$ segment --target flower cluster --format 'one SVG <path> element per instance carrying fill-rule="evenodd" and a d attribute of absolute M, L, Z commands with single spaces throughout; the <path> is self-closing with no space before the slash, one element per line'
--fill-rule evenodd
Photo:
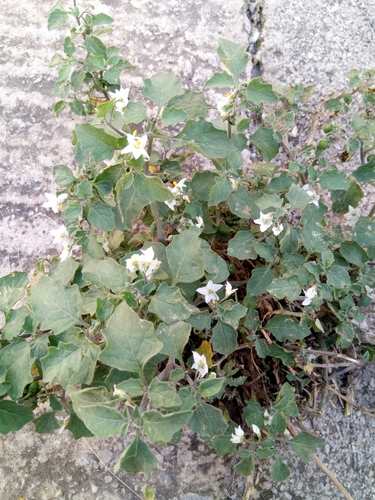
<path fill-rule="evenodd" d="M 258 219 L 254 219 L 254 222 L 259 225 L 260 225 L 260 230 L 261 232 L 265 232 L 269 227 L 274 226 L 272 227 L 272 231 L 276 237 L 277 236 L 284 230 L 283 224 L 278 222 L 279 221 L 274 221 L 274 217 L 273 219 L 274 214 L 272 212 L 266 214 L 261 211 L 260 213 L 260 217 Z"/>
<path fill-rule="evenodd" d="M 315 204 L 318 208 L 319 204 L 319 201 L 320 197 L 313 188 L 312 188 L 307 184 L 306 183 L 303 187 L 303 188 L 309 196 L 311 198 L 309 202 Z"/>
<path fill-rule="evenodd" d="M 171 201 L 165 201 L 165 203 L 170 209 L 174 211 L 178 201 L 179 204 L 183 200 L 188 202 L 189 204 L 190 200 L 189 197 L 184 193 L 184 189 L 186 188 L 185 184 L 186 182 L 186 178 L 182 178 L 178 183 L 176 182 L 172 183 L 175 185 L 172 187 L 168 187 L 168 188 L 175 197 L 175 199 Z"/>
<path fill-rule="evenodd" d="M 139 271 L 145 275 L 146 279 L 151 279 L 153 274 L 159 267 L 161 263 L 158 259 L 154 259 L 154 251 L 152 247 L 145 250 L 141 250 L 142 254 L 134 254 L 129 258 L 125 260 L 126 264 L 126 268 L 132 273 Z"/>
<path fill-rule="evenodd" d="M 120 88 L 113 93 L 109 91 L 109 94 L 111 98 L 116 100 L 115 104 L 115 108 L 117 112 L 123 113 L 128 103 L 129 89 Z"/>
<path fill-rule="evenodd" d="M 72 255 L 72 249 L 73 243 L 69 235 L 69 233 L 65 225 L 61 225 L 58 229 L 52 230 L 50 232 L 54 237 L 53 244 L 62 244 L 63 249 L 60 255 L 60 260 L 63 261 Z"/>

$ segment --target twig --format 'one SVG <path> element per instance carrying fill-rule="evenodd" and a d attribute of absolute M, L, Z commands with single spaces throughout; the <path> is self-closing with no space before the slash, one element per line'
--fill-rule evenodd
<path fill-rule="evenodd" d="M 265 338 L 266 339 L 266 343 L 269 345 L 271 345 L 273 343 L 267 332 L 265 330 L 261 329 L 261 331 Z"/>
<path fill-rule="evenodd" d="M 123 481 L 105 465 L 105 464 L 96 453 L 86 439 L 84 442 L 95 456 L 107 471 L 114 477 L 130 491 L 135 495 L 142 500 L 144 498 L 139 495 L 130 487 Z"/>
<path fill-rule="evenodd" d="M 366 408 L 359 405 L 342 394 L 337 390 L 332 387 L 328 387 L 330 388 L 328 389 L 341 399 L 349 403 L 360 411 L 374 418 L 375 418 L 375 408 Z"/>
<path fill-rule="evenodd" d="M 339 481 L 329 468 L 328 468 L 316 454 L 313 454 L 311 457 L 314 461 L 335 485 L 337 488 L 344 496 L 348 500 L 354 500 L 353 498 L 346 489 Z M 298 432 L 290 421 L 287 421 L 287 427 L 293 437 L 297 436 Z"/>

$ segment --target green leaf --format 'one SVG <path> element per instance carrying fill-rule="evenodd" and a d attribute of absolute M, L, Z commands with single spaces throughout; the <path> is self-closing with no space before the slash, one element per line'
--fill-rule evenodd
<path fill-rule="evenodd" d="M 234 85 L 234 81 L 231 75 L 224 71 L 225 72 L 217 72 L 205 83 L 204 88 L 205 89 L 216 88 L 222 88 L 231 87 Z"/>
<path fill-rule="evenodd" d="M 118 400 L 113 398 L 103 387 L 82 389 L 81 391 L 72 386 L 68 386 L 68 393 L 72 400 L 73 408 L 77 415 L 84 423 L 87 428 L 97 437 L 102 438 L 118 435 L 123 435 L 128 426 L 128 422 L 121 413 L 116 410 L 113 406 L 117 406 Z"/>
<path fill-rule="evenodd" d="M 238 334 L 236 330 L 230 325 L 226 324 L 219 320 L 213 329 L 213 334 L 211 340 L 212 345 L 214 350 L 222 354 L 230 355 L 236 349 L 237 345 L 237 338 Z"/>
<path fill-rule="evenodd" d="M 293 211 L 299 209 L 303 209 L 310 203 L 311 199 L 306 190 L 293 183 L 289 191 L 286 195 L 290 203 L 290 208 L 287 210 Z"/>
<path fill-rule="evenodd" d="M 126 107 L 122 117 L 126 124 L 137 124 L 147 119 L 147 107 L 144 103 L 140 102 L 134 102 L 130 101 Z"/>
<path fill-rule="evenodd" d="M 115 466 L 114 471 L 116 473 L 121 469 L 127 472 L 130 472 L 135 474 L 140 473 L 144 473 L 145 477 L 147 478 L 151 470 L 155 468 L 158 463 L 156 457 L 147 444 L 142 441 L 139 437 L 136 437 L 134 441 L 129 445 L 127 447 L 121 455 L 119 461 Z"/>
<path fill-rule="evenodd" d="M 288 443 L 297 453 L 300 458 L 303 462 L 308 462 L 313 454 L 317 451 L 318 448 L 325 445 L 325 439 L 315 437 L 310 434 L 302 431 L 299 435 L 288 441 Z"/>
<path fill-rule="evenodd" d="M 119 369 L 138 373 L 143 376 L 144 367 L 151 358 L 161 351 L 163 345 L 157 338 L 155 333 L 153 324 L 149 321 L 141 320 L 138 316 L 127 304 L 123 302 L 118 306 L 108 322 L 107 327 L 102 331 L 107 343 L 99 358 L 101 362 Z"/>
<path fill-rule="evenodd" d="M 62 405 L 54 394 L 50 393 L 49 398 L 49 404 L 52 409 L 52 410 L 59 411 L 63 409 Z"/>
<path fill-rule="evenodd" d="M 280 278 L 274 279 L 270 286 L 267 289 L 268 292 L 272 294 L 275 298 L 280 299 L 287 298 L 290 302 L 297 298 L 300 294 L 301 290 L 301 284 L 300 284 L 297 276 L 292 276 L 287 278 Z"/>
<path fill-rule="evenodd" d="M 256 259 L 258 255 L 254 248 L 254 244 L 256 243 L 256 239 L 253 234 L 250 230 L 243 230 L 236 233 L 234 238 L 229 241 L 228 250 L 228 255 L 237 258 L 241 260 L 248 259 Z"/>
<path fill-rule="evenodd" d="M 225 455 L 230 453 L 234 453 L 236 449 L 236 444 L 232 443 L 230 440 L 236 426 L 232 421 L 229 421 L 227 428 L 225 432 L 219 436 L 216 436 L 212 441 L 208 441 L 209 446 L 215 450 L 218 455 Z"/>
<path fill-rule="evenodd" d="M 96 162 L 102 161 L 106 159 L 112 159 L 115 149 L 121 149 L 124 145 L 124 140 L 107 134 L 103 130 L 88 123 L 76 124 L 76 131 L 79 144 L 83 152 L 91 153 Z"/>
<path fill-rule="evenodd" d="M 188 90 L 181 95 L 174 98 L 169 102 L 169 107 L 173 107 L 179 110 L 183 110 L 186 114 L 186 119 L 190 120 L 194 120 L 200 117 L 205 118 L 207 117 L 210 107 L 206 102 L 204 94 L 201 92 L 195 92 Z"/>
<path fill-rule="evenodd" d="M 172 98 L 183 93 L 181 85 L 181 79 L 170 73 L 165 73 L 163 72 L 158 75 L 152 79 L 144 79 L 144 83 L 145 85 L 142 94 L 158 105 L 159 108 L 166 104 Z"/>
<path fill-rule="evenodd" d="M 281 342 L 285 340 L 289 340 L 293 342 L 299 339 L 302 339 L 306 337 L 311 334 L 310 329 L 306 326 L 302 324 L 298 321 L 289 317 L 282 315 L 275 315 L 266 323 L 265 329 L 271 331 L 275 338 Z"/>
<path fill-rule="evenodd" d="M 243 415 L 246 423 L 250 428 L 253 424 L 258 426 L 261 431 L 265 428 L 264 421 L 264 414 L 262 408 L 259 403 L 253 398 L 248 401 L 246 406 L 243 410 Z"/>
<path fill-rule="evenodd" d="M 211 191 L 215 185 L 216 179 L 221 179 L 216 173 L 209 171 L 205 171 L 203 172 L 196 172 L 191 182 L 190 183 L 190 187 L 193 191 L 195 197 L 200 201 L 208 201 Z"/>
<path fill-rule="evenodd" d="M 199 236 L 200 232 L 198 228 L 192 227 L 189 230 L 185 231 L 178 235 L 174 236 L 171 244 L 167 247 L 166 252 L 169 265 L 172 273 L 173 279 L 172 285 L 179 283 L 191 283 L 201 278 L 204 273 L 204 269 L 203 252 L 200 246 L 200 240 Z"/>
<path fill-rule="evenodd" d="M 78 440 L 79 439 L 83 437 L 92 437 L 93 433 L 88 429 L 87 428 L 80 418 L 78 418 L 76 414 L 73 412 L 71 412 L 68 424 L 67 423 L 66 429 L 70 431 L 72 434 L 74 439 Z"/>
<path fill-rule="evenodd" d="M 165 187 L 161 179 L 151 176 L 147 176 L 141 173 L 135 175 L 134 181 L 134 185 L 137 190 L 145 197 L 149 200 L 149 203 L 158 201 L 160 202 L 173 200 L 174 198 L 173 194 Z"/>
<path fill-rule="evenodd" d="M 265 268 L 261 267 L 262 268 L 257 268 L 253 269 L 250 279 L 247 284 L 247 296 L 257 296 L 266 293 L 268 286 L 271 284 L 275 277 L 275 274 L 273 270 L 269 268 Z"/>
<path fill-rule="evenodd" d="M 226 379 L 222 378 L 216 378 L 212 379 L 202 380 L 198 388 L 198 391 L 203 398 L 207 398 L 212 397 L 219 393 L 221 390 Z"/>
<path fill-rule="evenodd" d="M 63 261 L 61 261 L 54 267 L 49 271 L 48 276 L 55 280 L 60 280 L 66 286 L 74 277 L 75 273 L 79 266 L 79 262 L 75 261 L 73 258 L 69 257 Z"/>
<path fill-rule="evenodd" d="M 344 190 L 348 189 L 351 183 L 348 177 L 344 172 L 339 172 L 336 170 L 332 170 L 330 171 L 324 171 L 321 176 L 319 182 L 321 189 L 340 190 Z"/>
<path fill-rule="evenodd" d="M 282 363 L 286 366 L 290 365 L 294 359 L 294 353 L 277 345 L 278 344 L 274 343 L 269 346 L 268 347 L 268 355 L 272 357 L 279 358 L 281 359 Z"/>
<path fill-rule="evenodd" d="M 227 423 L 224 418 L 222 413 L 219 409 L 205 403 L 199 403 L 190 420 L 190 426 L 193 431 L 199 434 L 204 439 L 223 434 L 227 427 Z"/>
<path fill-rule="evenodd" d="M 343 242 L 340 247 L 340 253 L 348 262 L 357 266 L 361 266 L 369 260 L 369 256 L 367 254 L 359 244 L 355 242 Z"/>
<path fill-rule="evenodd" d="M 115 293 L 124 291 L 126 284 L 132 280 L 126 268 L 119 264 L 114 259 L 108 258 L 103 260 L 93 259 L 88 256 L 84 256 L 83 263 L 82 275 L 85 281 L 94 285 L 107 287 Z"/>
<path fill-rule="evenodd" d="M 53 167 L 53 174 L 55 183 L 62 186 L 70 186 L 73 182 L 77 180 L 74 176 L 71 170 L 71 169 L 64 165 L 57 165 Z"/>
<path fill-rule="evenodd" d="M 176 407 L 180 406 L 182 402 L 178 395 L 178 394 L 172 383 L 168 382 L 162 382 L 155 378 L 151 382 L 148 394 L 151 404 L 155 407 L 161 409 Z"/>
<path fill-rule="evenodd" d="M 0 434 L 7 434 L 12 431 L 17 431 L 19 430 L 33 419 L 33 413 L 30 407 L 26 405 L 20 405 L 13 401 L 6 400 L 2 400 L 0 403 Z"/>
<path fill-rule="evenodd" d="M 327 211 L 327 206 L 323 205 L 324 204 L 320 202 L 318 207 L 316 207 L 316 205 L 312 203 L 308 204 L 303 211 L 301 219 L 302 226 L 313 222 L 319 222 L 324 219 L 324 217 Z M 292 228 L 295 230 L 298 228 Z"/>
<path fill-rule="evenodd" d="M 68 23 L 69 19 L 69 18 L 68 14 L 60 9 L 56 8 L 57 9 L 52 10 L 48 17 L 48 29 L 49 31 L 60 27 L 63 26 Z"/>
<path fill-rule="evenodd" d="M 11 340 L 15 337 L 23 334 L 25 331 L 23 327 L 24 325 L 25 319 L 30 313 L 29 309 L 25 306 L 17 309 L 10 309 L 6 316 L 6 323 L 2 331 L 2 340 Z"/>
<path fill-rule="evenodd" d="M 127 380 L 125 380 L 116 385 L 116 389 L 122 390 L 123 391 L 133 396 L 142 396 L 143 394 L 143 385 L 140 379 L 136 378 L 131 378 Z"/>
<path fill-rule="evenodd" d="M 64 343 L 60 342 L 58 347 L 49 347 L 47 356 L 43 357 L 41 361 L 43 369 L 43 378 L 45 382 L 53 383 L 54 382 L 60 383 L 65 390 L 67 386 L 71 382 L 72 378 L 82 367 L 82 360 L 83 356 L 81 347 L 71 343 Z"/>
<path fill-rule="evenodd" d="M 222 202 L 227 200 L 229 194 L 233 192 L 233 188 L 229 180 L 218 176 L 215 176 L 215 184 L 212 188 L 209 194 L 208 202 L 208 206 L 215 206 Z"/>
<path fill-rule="evenodd" d="M 284 383 L 276 399 L 276 403 L 274 406 L 275 409 L 284 413 L 288 416 L 292 416 L 297 417 L 299 414 L 299 410 L 295 401 L 296 396 L 295 395 L 294 388 L 290 385 L 288 383 Z"/>
<path fill-rule="evenodd" d="M 321 227 L 314 223 L 309 223 L 304 226 L 302 234 L 302 242 L 304 246 L 309 253 L 321 253 L 325 251 L 328 247 L 327 236 L 325 232 Z"/>
<path fill-rule="evenodd" d="M 271 104 L 276 102 L 279 100 L 277 94 L 274 92 L 271 84 L 263 84 L 260 77 L 258 77 L 251 80 L 247 86 L 246 95 L 248 100 L 253 102 L 256 104 L 264 103 Z"/>
<path fill-rule="evenodd" d="M 361 215 L 358 219 L 353 229 L 351 234 L 353 239 L 360 245 L 364 247 L 373 246 L 375 245 L 375 222 L 368 217 L 362 217 Z"/>
<path fill-rule="evenodd" d="M 104 58 L 104 60 L 107 56 L 107 54 L 106 47 L 100 39 L 94 36 L 90 36 L 86 37 L 83 44 L 87 51 L 95 56 L 99 56 Z"/>
<path fill-rule="evenodd" d="M 274 194 L 266 194 L 262 196 L 256 201 L 256 205 L 260 208 L 260 210 L 264 211 L 269 208 L 279 208 L 283 205 L 283 201 L 278 195 L 273 193 Z"/>
<path fill-rule="evenodd" d="M 101 229 L 105 231 L 112 231 L 115 227 L 115 220 L 114 215 L 112 209 L 108 206 L 99 200 L 89 207 L 87 219 L 92 225 L 98 229 Z"/>
<path fill-rule="evenodd" d="M 28 277 L 27 273 L 23 272 L 18 272 L 14 271 L 8 275 L 0 278 L 0 310 L 5 313 L 19 300 L 20 300 L 24 297 L 26 284 L 28 283 Z"/>
<path fill-rule="evenodd" d="M 251 475 L 253 471 L 254 467 L 253 461 L 251 457 L 250 456 L 244 458 L 234 466 L 234 470 L 239 474 L 246 477 Z"/>
<path fill-rule="evenodd" d="M 69 286 L 64 286 L 60 280 L 55 280 L 45 276 L 42 276 L 39 283 L 31 288 L 29 302 L 33 310 L 33 315 L 35 319 L 41 323 L 41 330 L 53 330 L 55 335 L 66 330 L 70 327 L 76 324 L 82 324 L 81 315 L 81 296 L 77 285 Z"/>
<path fill-rule="evenodd" d="M 350 186 L 347 190 L 336 190 L 331 192 L 332 206 L 332 211 L 335 213 L 345 213 L 349 211 L 349 205 L 356 207 L 361 199 L 363 198 L 364 194 L 362 190 L 358 184 L 352 179 Z"/>
<path fill-rule="evenodd" d="M 253 193 L 249 194 L 246 188 L 241 187 L 229 195 L 228 202 L 231 212 L 241 218 L 249 220 L 250 216 L 254 219 L 259 217 L 260 213 L 259 208 L 256 204 L 256 201 L 261 197 L 261 193 Z"/>
<path fill-rule="evenodd" d="M 14 339 L 12 343 L 0 350 L 0 364 L 7 369 L 5 377 L 5 382 L 12 383 L 11 387 L 8 391 L 8 395 L 13 399 L 17 399 L 22 397 L 25 386 L 33 381 L 33 378 L 31 374 L 31 369 L 35 359 L 31 357 L 30 350 L 30 343 L 20 339 Z"/>
<path fill-rule="evenodd" d="M 260 126 L 258 128 L 251 138 L 251 142 L 256 146 L 260 153 L 264 161 L 269 162 L 278 154 L 280 146 L 278 142 L 275 141 L 274 137 L 274 133 L 271 129 Z"/>
<path fill-rule="evenodd" d="M 104 25 L 112 24 L 114 21 L 111 17 L 103 13 L 100 13 L 94 16 L 93 15 L 92 22 L 93 26 Z"/>
<path fill-rule="evenodd" d="M 137 219 L 143 209 L 149 202 L 147 198 L 143 196 L 138 192 L 132 184 L 131 186 L 124 189 L 120 188 L 117 194 L 118 203 L 118 207 L 121 219 L 126 228 L 132 229 L 134 221 Z"/>
<path fill-rule="evenodd" d="M 163 414 L 155 410 L 153 410 L 142 413 L 143 431 L 147 436 L 149 440 L 153 443 L 160 441 L 165 442 L 170 442 L 174 434 L 180 430 L 183 426 L 187 424 L 193 414 L 193 411 L 182 411 L 169 414 Z"/>
<path fill-rule="evenodd" d="M 219 46 L 217 50 L 218 55 L 221 61 L 229 70 L 234 77 L 237 81 L 240 76 L 246 69 L 248 62 L 248 56 L 246 52 L 247 48 L 244 46 L 223 38 L 219 38 Z"/>
<path fill-rule="evenodd" d="M 362 165 L 352 173 L 353 177 L 359 182 L 371 183 L 372 184 L 375 180 L 375 157 L 372 157 L 370 161 L 366 164 Z"/>
<path fill-rule="evenodd" d="M 326 109 L 330 111 L 335 112 L 340 111 L 342 107 L 342 104 L 340 100 L 336 98 L 329 100 L 326 105 Z"/>
<path fill-rule="evenodd" d="M 173 126 L 179 123 L 184 122 L 187 118 L 187 113 L 181 109 L 178 109 L 174 107 L 167 107 L 163 109 L 162 117 L 162 121 L 163 125 L 168 126 Z"/>
<path fill-rule="evenodd" d="M 40 434 L 54 434 L 55 430 L 59 429 L 60 426 L 55 416 L 55 412 L 47 412 L 34 419 L 33 422 L 35 425 L 35 431 Z"/>
<path fill-rule="evenodd" d="M 245 316 L 248 310 L 248 308 L 230 299 L 219 305 L 217 307 L 218 316 L 221 321 L 231 326 L 235 329 L 238 329 L 239 320 Z"/>
<path fill-rule="evenodd" d="M 186 124 L 184 128 L 175 138 L 183 142 L 187 146 L 209 158 L 224 158 L 236 151 L 236 147 L 228 137 L 225 131 L 216 129 L 213 125 L 202 118 L 197 119 L 199 120 L 193 121 L 189 120 Z"/>
<path fill-rule="evenodd" d="M 342 289 L 350 286 L 351 282 L 350 277 L 348 273 L 342 266 L 336 265 L 332 265 L 326 272 L 327 279 L 327 283 L 337 289 Z"/>
<path fill-rule="evenodd" d="M 194 307 L 192 306 L 185 300 L 178 287 L 169 287 L 164 281 L 159 287 L 155 295 L 153 296 L 149 306 L 149 311 L 155 313 L 162 321 L 168 325 L 179 320 L 184 320 L 190 317 L 190 316 L 194 311 Z"/>
<path fill-rule="evenodd" d="M 284 463 L 280 457 L 277 457 L 273 465 L 271 473 L 271 477 L 272 481 L 277 482 L 281 482 L 285 480 L 290 474 L 290 470 Z"/>

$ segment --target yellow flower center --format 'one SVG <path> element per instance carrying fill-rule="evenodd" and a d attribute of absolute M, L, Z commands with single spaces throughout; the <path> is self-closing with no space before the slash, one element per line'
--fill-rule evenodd
<path fill-rule="evenodd" d="M 135 147 L 136 149 L 140 148 L 141 144 L 141 141 L 136 141 L 135 143 Z"/>

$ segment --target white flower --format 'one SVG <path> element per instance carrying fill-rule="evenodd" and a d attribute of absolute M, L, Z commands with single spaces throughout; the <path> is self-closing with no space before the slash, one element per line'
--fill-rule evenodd
<path fill-rule="evenodd" d="M 52 230 L 50 232 L 54 237 L 53 244 L 61 244 L 65 247 L 68 247 L 71 243 L 71 242 L 68 231 L 65 225 L 61 225 L 58 229 Z"/>
<path fill-rule="evenodd" d="M 304 295 L 305 293 L 306 298 L 302 303 L 303 306 L 309 305 L 311 302 L 313 298 L 317 296 L 317 289 L 316 285 L 315 285 L 306 290 L 304 290 Z"/>
<path fill-rule="evenodd" d="M 230 441 L 235 444 L 240 444 L 246 441 L 245 440 L 244 432 L 240 426 L 239 426 L 235 429 L 234 430 L 234 434 L 231 435 L 231 437 Z"/>
<path fill-rule="evenodd" d="M 197 224 L 195 224 L 196 227 L 201 228 L 204 226 L 204 222 L 202 217 L 200 216 L 196 216 Z"/>
<path fill-rule="evenodd" d="M 374 289 L 370 287 L 367 285 L 365 285 L 366 294 L 369 295 L 367 296 L 373 300 L 375 299 L 375 294 Z"/>
<path fill-rule="evenodd" d="M 61 426 L 59 430 L 57 432 L 58 434 L 62 434 L 62 433 L 68 424 L 69 423 L 70 415 L 66 417 L 58 416 L 56 416 L 56 418 L 60 423 L 61 421 Z"/>
<path fill-rule="evenodd" d="M 133 254 L 130 258 L 125 260 L 125 267 L 131 272 L 141 271 L 147 279 L 151 278 L 152 274 L 158 269 L 161 263 L 158 259 L 154 259 L 154 251 L 152 247 L 150 247 L 145 250 L 141 250 L 142 255 L 138 254 Z"/>
<path fill-rule="evenodd" d="M 229 178 L 229 180 L 231 184 L 233 189 L 236 190 L 238 189 L 239 185 L 239 184 L 238 180 L 233 178 Z"/>
<path fill-rule="evenodd" d="M 360 212 L 359 207 L 355 208 L 350 205 L 349 206 L 349 212 L 345 214 L 345 218 L 347 218 L 352 222 L 356 222 L 359 216 L 361 215 Z"/>
<path fill-rule="evenodd" d="M 259 437 L 257 438 L 261 437 L 261 432 L 258 426 L 254 424 L 252 424 L 252 429 L 254 433 L 255 434 Z"/>
<path fill-rule="evenodd" d="M 274 226 L 273 228 L 272 226 L 272 231 L 275 236 L 277 236 L 282 232 L 284 228 L 282 223 L 276 222 Z"/>
<path fill-rule="evenodd" d="M 205 301 L 207 304 L 212 301 L 217 301 L 219 298 L 215 292 L 222 288 L 222 284 L 215 284 L 210 280 L 209 280 L 206 287 L 202 287 L 197 289 L 196 291 L 201 294 L 205 296 Z"/>
<path fill-rule="evenodd" d="M 264 214 L 261 210 L 260 214 L 260 218 L 253 221 L 257 224 L 260 225 L 260 230 L 261 232 L 265 232 L 273 223 L 273 215 L 272 213 Z"/>
<path fill-rule="evenodd" d="M 121 113 L 123 113 L 125 108 L 128 105 L 129 88 L 125 89 L 123 88 L 118 89 L 120 90 L 115 90 L 115 93 L 109 92 L 109 94 L 112 99 L 116 99 L 115 108 L 115 109 Z"/>
<path fill-rule="evenodd" d="M 234 293 L 239 289 L 233 289 L 231 284 L 227 281 L 225 285 L 225 298 L 229 297 L 229 296 Z"/>
<path fill-rule="evenodd" d="M 138 269 L 138 264 L 140 256 L 139 254 L 133 254 L 130 258 L 125 260 L 126 264 L 126 269 L 127 269 L 132 273 L 136 272 Z"/>
<path fill-rule="evenodd" d="M 193 351 L 194 364 L 192 365 L 192 369 L 196 369 L 199 373 L 199 377 L 203 378 L 208 372 L 208 366 L 207 361 L 205 355 L 201 355 L 195 351 Z"/>
<path fill-rule="evenodd" d="M 185 185 L 186 179 L 187 178 L 182 178 L 178 183 L 174 182 L 174 187 L 169 189 L 171 190 L 171 192 L 176 196 L 183 195 L 184 193 L 183 189 L 187 187 Z"/>
<path fill-rule="evenodd" d="M 141 156 L 144 156 L 146 160 L 150 159 L 148 154 L 145 148 L 147 144 L 147 135 L 143 135 L 142 137 L 136 137 L 136 132 L 132 134 L 126 134 L 128 141 L 128 145 L 120 153 L 125 154 L 129 153 L 133 154 L 134 158 L 137 159 Z"/>
<path fill-rule="evenodd" d="M 69 246 L 64 246 L 62 251 L 60 255 L 60 260 L 61 262 L 65 260 L 70 257 L 71 257 L 72 253 L 72 248 Z"/>
<path fill-rule="evenodd" d="M 127 396 L 126 392 L 121 389 L 118 389 L 116 385 L 114 385 L 114 389 L 113 394 L 114 397 L 118 397 L 126 399 L 127 397 Z"/>
<path fill-rule="evenodd" d="M 264 423 L 266 426 L 270 426 L 272 422 L 273 418 L 273 416 L 269 414 L 268 410 L 265 410 L 264 415 Z"/>
<path fill-rule="evenodd" d="M 172 210 L 175 211 L 175 209 L 177 201 L 178 200 L 174 199 L 171 201 L 167 201 L 163 202 Z"/>
<path fill-rule="evenodd" d="M 284 436 L 289 437 L 291 437 L 291 434 L 289 430 L 287 429 L 285 429 L 284 434 Z"/>
<path fill-rule="evenodd" d="M 304 191 L 305 189 L 308 195 L 309 195 L 311 199 L 309 202 L 315 204 L 318 208 L 319 204 L 319 201 L 320 197 L 316 192 L 314 189 L 310 188 L 311 187 L 307 184 L 306 183 L 303 187 Z"/>
<path fill-rule="evenodd" d="M 68 194 L 64 193 L 57 196 L 55 194 L 49 193 L 45 193 L 45 194 L 48 199 L 49 200 L 42 205 L 42 206 L 46 208 L 50 208 L 52 209 L 54 213 L 58 213 L 63 207 L 63 202 L 68 198 Z"/>

